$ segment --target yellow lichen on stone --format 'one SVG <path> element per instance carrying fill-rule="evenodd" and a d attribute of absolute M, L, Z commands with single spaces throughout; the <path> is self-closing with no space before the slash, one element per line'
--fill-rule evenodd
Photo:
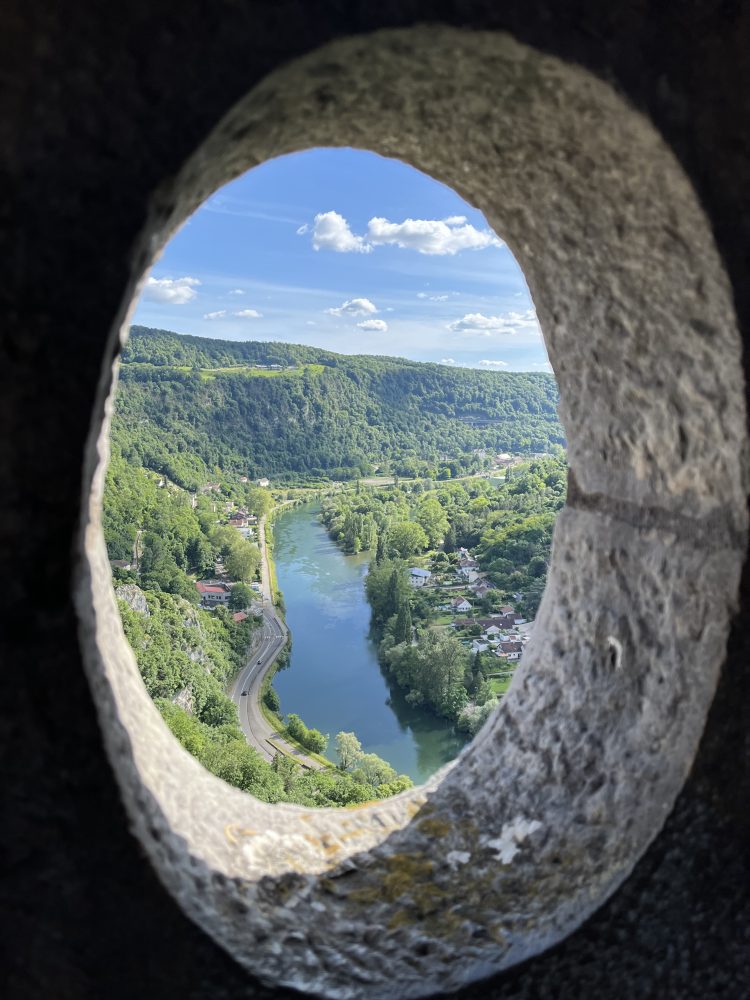
<path fill-rule="evenodd" d="M 428 836 L 433 837 L 443 837 L 449 834 L 451 830 L 451 826 L 447 821 L 431 818 L 427 818 L 418 822 L 418 827 L 419 831 L 424 833 Z"/>

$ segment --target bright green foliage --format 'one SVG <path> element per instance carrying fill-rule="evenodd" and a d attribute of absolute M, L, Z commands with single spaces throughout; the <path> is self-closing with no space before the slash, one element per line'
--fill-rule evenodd
<path fill-rule="evenodd" d="M 279 696 L 275 689 L 269 685 L 265 691 L 263 696 L 263 700 L 266 706 L 273 712 L 277 714 L 280 712 L 281 705 Z"/>
<path fill-rule="evenodd" d="M 231 549 L 225 560 L 225 567 L 227 572 L 233 579 L 245 582 L 254 580 L 260 567 L 261 557 L 260 552 L 257 546 L 238 535 L 239 540 Z"/>
<path fill-rule="evenodd" d="M 428 543 L 431 548 L 435 548 L 442 543 L 449 528 L 449 522 L 444 509 L 435 497 L 430 496 L 420 501 L 415 512 L 415 518 L 426 534 Z"/>
<path fill-rule="evenodd" d="M 150 615 L 134 611 L 123 601 L 118 602 L 125 634 L 133 649 L 147 690 L 153 698 L 170 698 L 187 689 L 196 715 L 203 720 L 229 717 L 236 720 L 234 708 L 224 694 L 222 684 L 242 666 L 244 652 L 250 640 L 251 628 L 249 621 L 235 624 L 227 610 L 219 609 L 212 613 L 196 609 L 180 598 L 166 593 L 144 591 Z"/>
<path fill-rule="evenodd" d="M 454 635 L 429 628 L 419 639 L 416 646 L 406 643 L 396 644 L 386 643 L 383 652 L 386 665 L 396 682 L 408 690 L 407 699 L 413 705 L 425 705 L 440 715 L 455 721 L 468 700 L 464 679 L 470 656 L 466 649 Z"/>
<path fill-rule="evenodd" d="M 254 597 L 254 593 L 252 589 L 242 582 L 238 582 L 232 588 L 229 600 L 229 608 L 234 611 L 240 611 L 249 607 Z"/>
<path fill-rule="evenodd" d="M 397 523 L 390 527 L 388 535 L 388 541 L 389 547 L 396 557 L 405 559 L 426 549 L 428 544 L 428 539 L 427 535 L 421 526 L 414 522 L 404 521 Z"/>
<path fill-rule="evenodd" d="M 354 766 L 357 760 L 362 753 L 361 743 L 353 732 L 346 732 L 342 731 L 337 734 L 335 741 L 336 750 L 339 758 L 339 765 L 342 770 L 347 770 Z"/>
<path fill-rule="evenodd" d="M 292 713 L 287 716 L 286 730 L 291 737 L 311 752 L 321 754 L 325 753 L 329 737 L 325 736 L 316 729 L 308 728 L 303 721 L 297 714 Z"/>
<path fill-rule="evenodd" d="M 408 600 L 409 587 L 404 563 L 389 560 L 385 560 L 377 566 L 371 565 L 366 580 L 366 590 L 369 602 L 372 609 L 373 619 L 377 624 L 383 624 L 392 616 L 398 613 L 398 609 L 404 600 Z"/>

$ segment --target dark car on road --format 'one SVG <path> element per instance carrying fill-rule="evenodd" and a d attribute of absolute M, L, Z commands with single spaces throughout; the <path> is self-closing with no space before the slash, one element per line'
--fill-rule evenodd
<path fill-rule="evenodd" d="M 241 693 L 242 696 L 246 696 L 248 695 L 248 691 L 247 690 L 243 690 Z"/>

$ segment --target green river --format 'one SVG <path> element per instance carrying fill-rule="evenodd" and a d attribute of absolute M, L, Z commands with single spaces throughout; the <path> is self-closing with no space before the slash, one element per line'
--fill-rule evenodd
<path fill-rule="evenodd" d="M 284 714 L 298 713 L 308 725 L 330 735 L 329 756 L 334 756 L 333 739 L 340 730 L 355 732 L 365 751 L 379 755 L 418 783 L 455 757 L 466 741 L 450 725 L 431 714 L 408 705 L 399 689 L 389 685 L 378 664 L 375 645 L 369 637 L 370 611 L 364 588 L 368 555 L 345 556 L 318 521 L 318 505 L 307 504 L 283 513 L 274 523 L 274 557 L 278 581 L 286 607 L 286 620 L 292 635 L 292 654 L 289 667 L 277 673 L 274 682 Z"/>

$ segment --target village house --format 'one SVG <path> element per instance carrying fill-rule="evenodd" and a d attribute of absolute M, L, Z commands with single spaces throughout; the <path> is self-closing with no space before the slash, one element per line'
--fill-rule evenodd
<path fill-rule="evenodd" d="M 472 585 L 472 590 L 479 598 L 483 598 L 492 589 L 492 585 L 487 579 L 482 577 L 476 580 Z"/>
<path fill-rule="evenodd" d="M 231 527 L 238 528 L 246 528 L 248 523 L 247 517 L 238 512 L 231 515 L 228 522 Z"/>
<path fill-rule="evenodd" d="M 477 580 L 479 573 L 477 565 L 475 561 L 461 560 L 457 569 L 457 575 L 469 583 L 473 583 Z"/>
<path fill-rule="evenodd" d="M 430 571 L 415 567 L 409 568 L 409 582 L 411 586 L 416 588 L 426 586 L 432 575 Z"/>
<path fill-rule="evenodd" d="M 233 613 L 232 617 L 235 622 L 240 623 L 246 620 L 248 617 L 247 613 L 243 611 Z"/>
<path fill-rule="evenodd" d="M 471 645 L 471 649 L 472 653 L 483 652 L 487 651 L 489 648 L 489 644 L 478 639 L 474 639 Z"/>
<path fill-rule="evenodd" d="M 523 651 L 523 644 L 519 641 L 507 641 L 500 643 L 496 656 L 505 658 L 510 661 L 516 661 L 520 659 Z"/>
<path fill-rule="evenodd" d="M 461 596 L 460 598 L 454 598 L 451 602 L 450 607 L 453 612 L 466 612 L 471 610 L 472 606 L 470 602 Z"/>
<path fill-rule="evenodd" d="M 231 591 L 225 584 L 215 581 L 197 581 L 195 585 L 201 597 L 201 602 L 204 607 L 212 607 L 228 604 Z"/>
<path fill-rule="evenodd" d="M 249 478 L 246 476 L 241 476 L 238 481 L 242 484 L 246 484 L 249 482 Z"/>
<path fill-rule="evenodd" d="M 255 480 L 256 485 L 264 488 L 270 486 L 270 479 L 263 477 Z"/>

